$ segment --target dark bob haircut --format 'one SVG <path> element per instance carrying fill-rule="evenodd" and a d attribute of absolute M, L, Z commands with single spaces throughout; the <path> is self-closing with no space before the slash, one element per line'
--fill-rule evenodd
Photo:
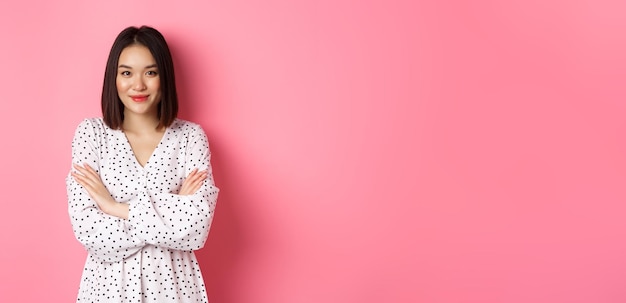
<path fill-rule="evenodd" d="M 141 45 L 148 48 L 156 62 L 160 80 L 161 99 L 158 106 L 158 114 L 159 123 L 158 127 L 167 127 L 171 125 L 177 116 L 178 108 L 178 103 L 173 62 L 169 48 L 162 34 L 155 29 L 147 26 L 141 26 L 140 28 L 134 27 L 129 27 L 123 30 L 116 38 L 109 54 L 105 71 L 101 103 L 102 109 L 103 119 L 106 125 L 113 129 L 120 129 L 124 118 L 124 106 L 119 97 L 116 85 L 116 79 L 118 72 L 118 65 L 121 52 L 127 47 L 133 45 Z"/>

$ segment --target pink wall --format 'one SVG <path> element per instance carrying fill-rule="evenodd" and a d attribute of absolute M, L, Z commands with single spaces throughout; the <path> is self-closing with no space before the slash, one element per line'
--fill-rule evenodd
<path fill-rule="evenodd" d="M 216 183 L 222 190 L 208 246 L 198 252 L 212 303 L 349 302 L 626 302 L 626 251 L 626 122 L 626 33 L 625 2 L 608 0 L 419 1 L 277 0 L 253 1 L 123 1 L 3 1 L 0 7 L 1 158 L 0 227 L 0 302 L 73 302 L 86 253 L 73 237 L 66 209 L 64 178 L 70 166 L 70 140 L 80 119 L 99 115 L 99 98 L 105 59 L 115 35 L 127 25 L 153 24 L 167 36 L 174 52 L 183 107 L 181 117 L 202 123 L 212 142 Z"/>

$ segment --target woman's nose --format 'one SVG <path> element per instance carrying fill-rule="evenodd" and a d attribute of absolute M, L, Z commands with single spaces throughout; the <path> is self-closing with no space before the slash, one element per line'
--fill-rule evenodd
<path fill-rule="evenodd" d="M 143 78 L 141 77 L 136 77 L 133 84 L 133 89 L 137 91 L 142 91 L 146 89 L 146 86 Z"/>

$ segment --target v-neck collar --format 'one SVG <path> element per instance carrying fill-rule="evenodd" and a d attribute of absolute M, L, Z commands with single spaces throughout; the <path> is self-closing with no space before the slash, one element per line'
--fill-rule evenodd
<path fill-rule="evenodd" d="M 153 159 L 157 153 L 161 150 L 164 143 L 172 128 L 172 127 L 176 122 L 175 120 L 170 126 L 166 128 L 159 142 L 152 152 L 150 156 L 146 162 L 145 165 L 141 165 L 141 164 L 137 158 L 135 153 L 124 131 L 120 129 L 118 131 L 127 147 L 130 154 L 130 157 L 137 167 L 137 168 L 141 170 L 145 170 L 151 166 Z"/>

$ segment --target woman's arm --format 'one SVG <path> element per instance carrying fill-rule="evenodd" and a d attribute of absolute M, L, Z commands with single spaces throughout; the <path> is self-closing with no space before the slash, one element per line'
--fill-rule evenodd
<path fill-rule="evenodd" d="M 69 203 L 68 210 L 75 236 L 82 245 L 88 250 L 90 254 L 106 262 L 113 262 L 122 260 L 140 250 L 146 243 L 135 236 L 128 221 L 108 214 L 98 207 L 97 201 L 90 196 L 89 191 L 80 184 L 73 176 L 74 170 L 66 177 L 66 183 Z M 99 156 L 100 152 L 99 139 L 100 135 L 91 121 L 85 120 L 77 128 L 72 144 L 72 162 L 84 164 L 95 168 L 99 167 Z M 112 199 L 107 190 L 106 195 Z"/>
<path fill-rule="evenodd" d="M 98 173 L 92 167 L 87 164 L 82 165 L 74 164 L 73 166 L 76 171 L 71 171 L 71 176 L 87 191 L 89 195 L 96 203 L 100 209 L 106 214 L 124 219 L 128 219 L 129 207 L 127 203 L 119 203 L 113 199 L 103 183 Z M 207 177 L 207 171 L 200 172 L 195 168 L 184 181 L 180 189 L 179 195 L 191 195 L 199 190 L 203 182 Z"/>

